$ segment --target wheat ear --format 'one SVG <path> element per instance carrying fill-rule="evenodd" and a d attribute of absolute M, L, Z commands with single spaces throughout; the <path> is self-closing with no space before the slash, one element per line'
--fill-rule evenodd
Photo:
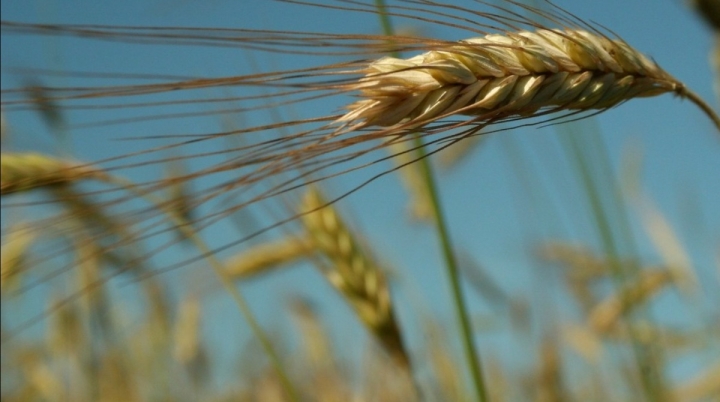
<path fill-rule="evenodd" d="M 8 229 L 5 234 L 0 252 L 0 289 L 4 292 L 18 284 L 23 273 L 28 271 L 25 265 L 29 250 L 37 235 L 33 232 L 31 227 L 20 224 L 16 224 Z"/>
<path fill-rule="evenodd" d="M 317 249 L 323 253 L 332 263 L 332 268 L 323 271 L 328 279 L 348 300 L 357 313 L 360 319 L 378 339 L 384 348 L 404 367 L 409 367 L 409 361 L 394 314 L 388 286 L 384 275 L 350 230 L 346 226 L 337 212 L 323 197 L 318 190 L 313 188 L 306 193 L 302 200 L 301 209 L 304 213 L 302 221 L 309 233 Z"/>
<path fill-rule="evenodd" d="M 107 176 L 102 170 L 88 165 L 36 153 L 3 153 L 0 158 L 0 195 L 5 195 L 53 185 L 66 184 L 87 179 L 105 180 Z"/>
<path fill-rule="evenodd" d="M 442 46 L 409 59 L 386 57 L 377 60 L 361 71 L 365 76 L 347 87 L 359 92 L 362 99 L 346 107 L 348 111 L 338 121 L 358 128 L 368 126 L 391 126 L 401 122 L 407 127 L 419 127 L 440 117 L 455 114 L 476 116 L 478 122 L 496 121 L 512 116 L 527 116 L 562 111 L 581 111 L 593 109 L 607 109 L 631 98 L 652 96 L 672 92 L 691 100 L 703 109 L 720 129 L 720 120 L 710 107 L 656 64 L 621 40 L 581 30 L 565 29 L 541 29 L 534 32 L 527 31 L 492 34 Z"/>

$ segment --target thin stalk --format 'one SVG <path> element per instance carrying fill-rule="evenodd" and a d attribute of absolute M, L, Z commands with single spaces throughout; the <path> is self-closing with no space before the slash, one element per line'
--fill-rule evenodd
<path fill-rule="evenodd" d="M 435 219 L 435 223 L 442 249 L 448 276 L 450 281 L 454 306 L 460 327 L 465 354 L 478 402 L 488 402 L 487 392 L 480 363 L 480 357 L 474 345 L 472 330 L 460 280 L 459 271 L 451 240 L 442 209 L 431 164 L 425 150 L 422 137 L 415 135 L 415 143 L 418 148 L 417 153 L 420 158 L 419 163 L 426 183 Z"/>
<path fill-rule="evenodd" d="M 416 133 L 413 134 L 421 171 L 427 187 L 436 228 L 444 258 L 448 277 L 451 285 L 451 290 L 455 312 L 460 325 L 460 330 L 465 357 L 468 364 L 475 393 L 476 400 L 480 402 L 488 402 L 487 392 L 480 363 L 480 357 L 474 345 L 472 330 L 460 280 L 459 270 L 449 232 L 443 212 L 431 163 L 427 155 L 422 137 Z M 384 0 L 375 0 L 376 6 L 384 34 L 390 37 L 394 35 L 392 25 L 386 11 Z"/>
<path fill-rule="evenodd" d="M 272 365 L 275 370 L 284 392 L 291 402 L 299 402 L 300 398 L 283 367 L 282 363 L 269 338 L 262 329 L 248 305 L 247 301 L 228 276 L 222 264 L 207 245 L 191 227 L 171 210 L 163 206 L 163 201 L 149 194 L 137 190 L 133 183 L 126 179 L 120 177 L 108 175 L 107 182 L 112 183 L 129 191 L 157 206 L 164 214 L 169 222 L 177 227 L 195 246 L 215 272 L 226 291 L 231 295 L 251 329 L 254 335 L 260 342 Z"/>
<path fill-rule="evenodd" d="M 720 116 L 713 110 L 711 106 L 698 95 L 694 92 L 687 88 L 683 86 L 678 89 L 677 92 L 680 96 L 689 100 L 701 109 L 711 120 L 720 132 Z"/>
<path fill-rule="evenodd" d="M 577 168 L 578 174 L 584 187 L 596 225 L 596 229 L 603 247 L 611 262 L 610 266 L 611 276 L 615 287 L 619 292 L 633 275 L 637 273 L 637 266 L 627 265 L 621 262 L 619 249 L 611 228 L 609 212 L 603 207 L 600 194 L 600 188 L 595 176 L 591 171 L 590 165 L 583 156 L 582 147 L 576 135 L 569 134 L 561 137 L 567 153 Z M 656 355 L 647 347 L 640 343 L 636 327 L 630 317 L 626 317 L 625 322 L 630 338 L 631 348 L 639 371 L 642 388 L 646 401 L 660 401 L 667 400 L 664 396 L 662 375 L 658 372 L 659 368 L 655 359 Z"/>

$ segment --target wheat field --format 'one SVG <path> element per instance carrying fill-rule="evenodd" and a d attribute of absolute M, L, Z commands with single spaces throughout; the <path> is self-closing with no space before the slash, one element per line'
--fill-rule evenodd
<path fill-rule="evenodd" d="M 368 0 L 81 3 L 49 1 L 2 3 L 2 283 L 2 401 L 720 401 L 720 207 L 720 156 L 718 36 L 710 0 L 648 4 L 638 0 L 605 2 Z"/>

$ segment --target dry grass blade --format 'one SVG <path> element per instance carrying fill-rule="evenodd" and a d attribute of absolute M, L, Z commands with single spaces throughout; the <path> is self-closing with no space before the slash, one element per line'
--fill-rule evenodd
<path fill-rule="evenodd" d="M 409 361 L 394 314 L 389 290 L 383 273 L 346 226 L 337 212 L 332 206 L 326 206 L 327 202 L 317 189 L 310 189 L 303 198 L 301 208 L 304 213 L 302 220 L 316 246 L 332 262 L 332 268 L 323 271 L 331 283 L 346 297 L 357 313 L 362 322 L 370 329 L 390 355 L 394 357 L 402 366 L 409 367 Z"/>
<path fill-rule="evenodd" d="M 104 172 L 91 166 L 36 153 L 3 153 L 0 159 L 0 196 L 59 184 L 66 184 L 88 179 L 103 180 L 107 177 Z"/>
<path fill-rule="evenodd" d="M 19 282 L 22 273 L 25 269 L 24 264 L 24 258 L 33 241 L 35 240 L 35 236 L 31 228 L 19 224 L 10 228 L 4 238 L 0 254 L 0 289 L 4 291 L 14 288 Z"/>
<path fill-rule="evenodd" d="M 315 250 L 313 243 L 309 239 L 305 239 L 294 237 L 287 237 L 276 241 L 260 244 L 249 249 L 234 257 L 225 262 L 227 276 L 233 279 L 247 279 L 270 271 L 281 266 L 293 263 L 303 258 L 307 258 L 313 254 Z"/>

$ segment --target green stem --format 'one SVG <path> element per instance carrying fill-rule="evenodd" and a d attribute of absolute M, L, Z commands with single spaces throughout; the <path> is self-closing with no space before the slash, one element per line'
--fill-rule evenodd
<path fill-rule="evenodd" d="M 465 354 L 475 392 L 476 400 L 480 402 L 487 402 L 488 398 L 480 363 L 480 357 L 474 344 L 470 321 L 461 286 L 458 266 L 450 236 L 443 212 L 431 163 L 426 151 L 422 137 L 415 132 L 414 141 L 423 177 L 426 184 L 431 206 L 435 220 L 435 224 L 444 258 L 448 277 L 450 282 L 454 307 L 460 326 L 460 331 Z M 390 37 L 393 35 L 393 29 L 383 0 L 375 0 L 376 6 L 384 34 Z"/>
<path fill-rule="evenodd" d="M 474 344 L 470 321 L 462 290 L 457 262 L 441 205 L 431 164 L 425 150 L 422 138 L 416 134 L 415 142 L 420 159 L 419 163 L 426 183 L 435 219 L 435 223 L 444 257 L 447 272 L 450 282 L 454 306 L 459 323 L 466 358 L 470 371 L 476 397 L 479 402 L 488 402 L 487 392 L 480 363 L 480 357 Z"/>
<path fill-rule="evenodd" d="M 619 248 L 612 232 L 609 213 L 603 206 L 600 193 L 600 186 L 592 173 L 590 164 L 583 156 L 583 148 L 576 135 L 567 135 L 562 138 L 568 154 L 573 158 L 579 175 L 584 186 L 602 245 L 611 262 L 610 266 L 611 276 L 617 292 L 622 292 L 625 283 L 631 283 L 631 278 L 637 278 L 638 267 L 633 264 L 627 265 L 621 261 Z M 657 359 L 657 353 L 650 347 L 642 344 L 635 324 L 630 317 L 625 316 L 625 323 L 630 339 L 631 349 L 635 359 L 640 376 L 641 386 L 647 401 L 666 401 L 662 375 Z M 597 154 L 604 150 L 598 143 L 593 148 Z M 614 189 L 615 185 L 608 185 L 607 188 Z M 628 237 L 626 243 L 631 242 Z M 618 210 L 622 207 L 618 204 Z"/>

